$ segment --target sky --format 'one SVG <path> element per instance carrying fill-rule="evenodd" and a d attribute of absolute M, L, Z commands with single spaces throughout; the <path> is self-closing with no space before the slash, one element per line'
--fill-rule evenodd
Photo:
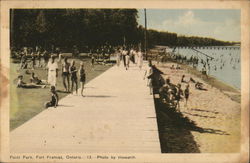
<path fill-rule="evenodd" d="M 211 37 L 219 40 L 228 41 L 240 41 L 240 10 L 232 9 L 189 9 L 147 9 L 147 23 L 148 29 L 155 29 L 159 31 L 163 31 L 174 32 L 180 35 L 192 36 Z M 138 17 L 138 23 L 143 26 L 145 25 L 144 18 L 144 10 L 139 8 Z"/>

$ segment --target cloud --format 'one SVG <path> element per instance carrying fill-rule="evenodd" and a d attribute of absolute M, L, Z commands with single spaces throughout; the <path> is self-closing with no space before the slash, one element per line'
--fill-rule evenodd
<path fill-rule="evenodd" d="M 195 15 L 193 11 L 190 10 L 177 17 L 176 19 L 168 19 L 164 20 L 161 24 L 151 24 L 155 27 L 154 28 L 167 31 L 174 32 L 185 35 L 192 36 L 210 37 L 227 41 L 240 41 L 240 23 L 232 19 L 228 18 L 223 21 L 219 22 L 213 21 L 205 21 L 199 18 Z"/>

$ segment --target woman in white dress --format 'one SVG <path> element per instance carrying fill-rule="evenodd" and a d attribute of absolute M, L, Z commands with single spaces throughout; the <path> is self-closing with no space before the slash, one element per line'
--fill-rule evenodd
<path fill-rule="evenodd" d="M 56 86 L 56 79 L 58 75 L 58 65 L 56 61 L 55 62 L 55 58 L 56 57 L 52 56 L 50 61 L 49 61 L 47 66 L 48 72 L 48 83 L 52 86 Z"/>
<path fill-rule="evenodd" d="M 134 60 L 135 64 L 137 64 L 138 60 L 138 55 L 137 50 L 134 50 L 133 52 Z"/>
<path fill-rule="evenodd" d="M 126 63 L 125 61 L 126 65 L 126 69 L 127 71 L 129 67 L 130 57 L 128 53 L 127 54 L 125 57 L 125 59 Z"/>
<path fill-rule="evenodd" d="M 121 53 L 122 53 L 120 49 L 118 51 L 117 49 L 116 56 L 116 61 L 118 68 L 120 65 L 121 57 Z"/>
<path fill-rule="evenodd" d="M 125 69 L 127 67 L 126 64 L 126 56 L 128 52 L 124 49 L 126 48 L 123 48 L 122 53 L 122 57 Z"/>
<path fill-rule="evenodd" d="M 150 61 L 145 71 L 144 78 L 143 77 L 144 81 L 146 77 L 147 79 L 147 85 L 150 89 L 150 95 L 153 93 L 152 80 L 150 76 L 151 76 L 153 72 L 152 67 L 152 65 Z"/>
<path fill-rule="evenodd" d="M 138 56 L 138 65 L 141 70 L 143 63 L 143 55 L 141 51 L 139 50 L 137 54 Z"/>

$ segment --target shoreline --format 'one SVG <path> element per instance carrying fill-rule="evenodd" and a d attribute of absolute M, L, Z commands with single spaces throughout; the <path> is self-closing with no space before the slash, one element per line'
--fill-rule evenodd
<path fill-rule="evenodd" d="M 184 73 L 187 79 L 191 77 L 196 81 L 202 82 L 207 90 L 207 91 L 197 90 L 194 83 L 190 83 L 190 97 L 186 106 L 184 99 L 180 101 L 180 110 L 179 112 L 174 109 L 168 108 L 156 95 L 154 99 L 156 114 L 162 153 L 228 153 L 239 152 L 240 148 L 240 121 L 241 117 L 240 96 L 240 92 L 236 89 L 221 82 L 210 76 L 208 78 L 197 70 L 187 65 L 169 61 L 157 64 L 154 60 L 153 64 L 163 72 L 164 79 L 170 76 L 171 83 L 177 84 L 180 83 L 183 89 L 188 83 L 181 83 L 181 78 Z M 172 64 L 176 64 L 180 65 L 181 69 L 170 69 Z M 221 148 L 222 145 L 225 148 Z"/>
<path fill-rule="evenodd" d="M 230 85 L 222 81 L 221 81 L 214 77 L 209 75 L 206 76 L 201 73 L 201 72 L 194 68 L 189 65 L 183 63 L 179 63 L 174 61 L 166 61 L 168 62 L 159 63 L 161 64 L 172 63 L 181 65 L 181 68 L 185 70 L 189 73 L 197 77 L 201 80 L 207 84 L 220 90 L 223 94 L 227 96 L 232 100 L 238 103 L 241 103 L 241 90 Z M 156 63 L 156 66 L 159 66 L 159 64 L 157 65 Z M 152 61 L 155 62 L 157 61 Z"/>

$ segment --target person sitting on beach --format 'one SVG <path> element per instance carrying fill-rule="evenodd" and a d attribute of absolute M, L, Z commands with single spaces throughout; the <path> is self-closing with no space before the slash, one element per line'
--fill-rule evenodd
<path fill-rule="evenodd" d="M 203 83 L 198 82 L 195 84 L 195 88 L 200 90 L 204 90 L 207 91 L 207 89 L 205 88 L 203 88 Z"/>
<path fill-rule="evenodd" d="M 33 83 L 27 83 L 23 82 L 23 75 L 19 75 L 18 78 L 17 87 L 20 88 L 43 88 L 47 87 L 44 85 L 40 85 Z"/>
<path fill-rule="evenodd" d="M 177 64 L 176 69 L 179 70 L 182 68 Z"/>
<path fill-rule="evenodd" d="M 196 81 L 191 77 L 190 76 L 190 81 L 194 83 L 196 83 Z"/>
<path fill-rule="evenodd" d="M 171 69 L 175 69 L 174 65 L 173 65 L 169 68 Z"/>
<path fill-rule="evenodd" d="M 59 100 L 58 95 L 56 92 L 56 90 L 55 86 L 51 86 L 50 88 L 51 96 L 51 100 L 50 101 L 45 103 L 45 108 L 51 107 L 55 107 L 55 109 L 58 105 L 58 98 Z"/>
<path fill-rule="evenodd" d="M 34 72 L 31 73 L 31 78 L 30 79 L 31 83 L 34 83 L 38 85 L 45 85 L 47 83 L 46 80 L 41 80 L 36 76 Z"/>
<path fill-rule="evenodd" d="M 185 79 L 185 75 L 182 75 L 181 83 L 182 82 L 183 83 L 187 83 L 187 81 L 185 81 L 184 77 Z"/>

